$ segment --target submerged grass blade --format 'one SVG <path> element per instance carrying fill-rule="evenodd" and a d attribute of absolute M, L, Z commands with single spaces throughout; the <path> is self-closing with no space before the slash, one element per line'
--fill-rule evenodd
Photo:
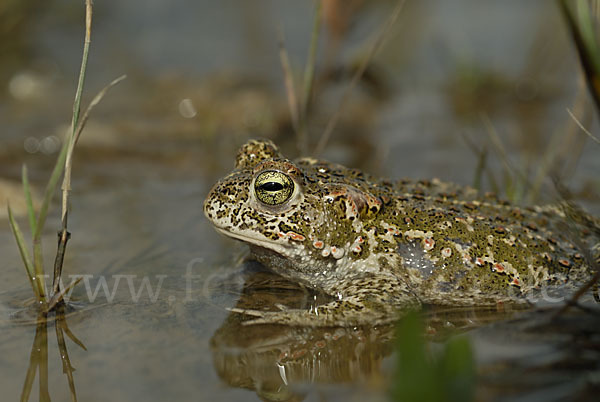
<path fill-rule="evenodd" d="M 37 287 L 37 283 L 34 280 L 35 274 L 33 265 L 28 251 L 27 250 L 24 238 L 21 230 L 18 224 L 14 218 L 10 205 L 8 203 L 8 213 L 10 225 L 12 230 L 20 252 L 26 271 L 28 278 L 33 290 L 35 295 L 38 300 L 40 299 L 40 293 Z"/>
<path fill-rule="evenodd" d="M 41 336 L 41 330 L 45 331 L 46 329 L 45 325 L 41 324 L 37 324 L 36 331 L 34 341 L 31 348 L 29 364 L 25 380 L 23 386 L 20 399 L 21 402 L 27 402 L 29 398 L 33 385 L 36 376 L 36 372 L 38 368 L 39 364 L 39 355 L 38 344 L 40 343 L 38 338 Z"/>
<path fill-rule="evenodd" d="M 29 222 L 31 233 L 34 233 L 36 230 L 36 225 L 35 212 L 33 206 L 28 176 L 28 172 L 25 163 L 22 168 L 22 179 L 23 187 L 27 209 Z"/>
<path fill-rule="evenodd" d="M 64 337 L 64 333 L 63 331 L 62 324 L 57 321 L 55 326 L 55 330 L 61 358 L 63 368 L 63 372 L 67 377 L 68 382 L 70 391 L 71 401 L 76 402 L 77 399 L 73 375 L 73 373 L 75 370 L 71 364 L 67 348 Z M 60 320 L 64 321 L 64 317 Z"/>
<path fill-rule="evenodd" d="M 87 351 L 87 349 L 83 342 L 76 337 L 70 330 L 65 321 L 62 328 L 65 334 L 76 344 L 85 351 Z"/>
<path fill-rule="evenodd" d="M 38 368 L 39 378 L 38 376 L 39 384 L 39 397 L 40 401 L 51 402 L 49 391 L 49 382 L 48 359 L 48 347 L 47 324 L 46 317 L 43 317 L 43 321 L 40 325 L 40 333 L 39 342 L 36 349 L 39 351 L 39 364 Z"/>
<path fill-rule="evenodd" d="M 25 402 L 29 401 L 29 399 L 35 378 L 38 365 L 37 361 L 33 361 L 30 358 L 30 361 L 25 379 L 22 390 L 21 395 L 20 401 Z"/>

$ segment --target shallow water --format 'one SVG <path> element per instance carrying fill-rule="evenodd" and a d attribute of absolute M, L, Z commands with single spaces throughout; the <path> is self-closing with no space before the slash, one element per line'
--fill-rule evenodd
<path fill-rule="evenodd" d="M 66 340 L 79 400 L 351 400 L 386 400 L 394 364 L 391 327 L 321 330 L 244 325 L 226 308 L 249 305 L 264 308 L 279 303 L 302 309 L 322 300 L 244 260 L 245 247 L 217 235 L 201 213 L 202 202 L 210 186 L 231 168 L 237 147 L 255 134 L 274 138 L 290 156 L 297 153 L 288 118 L 277 49 L 277 25 L 283 24 L 292 63 L 300 70 L 308 48 L 311 20 L 310 3 L 270 1 L 209 3 L 180 0 L 175 2 L 97 2 L 86 101 L 109 80 L 126 72 L 128 76 L 93 113 L 76 154 L 69 229 L 72 233 L 65 262 L 65 281 L 86 274 L 73 293 L 67 325 L 88 350 Z M 482 3 L 464 0 L 449 5 L 442 1 L 409 2 L 376 61 L 387 96 L 373 96 L 366 88 L 356 91 L 324 156 L 391 177 L 440 178 L 471 185 L 478 159 L 461 138 L 463 134 L 489 151 L 488 166 L 502 185 L 502 162 L 490 142 L 484 120 L 488 117 L 505 145 L 512 163 L 534 177 L 550 142 L 563 152 L 564 171 L 576 170 L 564 178 L 586 208 L 599 212 L 598 147 L 583 146 L 580 132 L 554 144 L 556 134 L 571 130 L 565 107 L 575 109 L 578 77 L 576 56 L 556 9 L 543 1 Z M 572 311 L 565 319 L 573 334 L 561 334 L 559 324 L 536 331 L 542 319 L 534 314 L 505 309 L 430 309 L 424 313 L 428 338 L 435 345 L 442 344 L 451 333 L 469 331 L 480 369 L 477 399 L 561 400 L 577 394 L 588 400 L 598 371 L 597 325 L 594 316 Z M 25 23 L 36 28 L 19 30 L 24 48 L 7 56 L 1 66 L 0 120 L 3 126 L 0 149 L 0 195 L 7 193 L 18 211 L 20 196 L 18 182 L 22 163 L 27 163 L 34 188 L 41 194 L 56 155 L 56 141 L 68 122 L 80 54 L 82 17 L 79 3 L 56 1 L 28 17 Z M 0 250 L 3 279 L 0 289 L 0 386 L 5 400 L 17 400 L 22 393 L 36 333 L 35 316 L 26 305 L 31 293 L 6 219 L 0 213 Z M 364 43 L 389 12 L 390 3 L 380 2 L 363 8 L 339 53 L 348 63 L 365 50 Z M 54 326 L 50 322 L 47 332 L 48 393 L 55 400 L 69 400 L 70 391 L 59 355 Z M 343 84 L 332 84 L 322 92 L 310 126 L 313 144 L 335 110 Z M 47 270 L 54 256 L 60 206 L 55 202 L 44 233 L 44 251 Z M 539 199 L 552 200 L 552 189 L 546 179 Z M 567 344 L 576 349 L 567 365 L 561 350 Z M 29 400 L 41 399 L 37 377 Z M 592 113 L 582 119 L 593 130 L 598 126 Z"/>

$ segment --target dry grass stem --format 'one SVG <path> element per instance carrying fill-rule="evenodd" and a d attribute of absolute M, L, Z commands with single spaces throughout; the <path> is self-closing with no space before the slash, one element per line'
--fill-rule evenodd
<path fill-rule="evenodd" d="M 492 145 L 495 149 L 499 157 L 506 170 L 512 173 L 516 173 L 508 158 L 508 154 L 496 130 L 487 114 L 482 114 L 481 119 L 485 127 L 489 137 Z"/>
<path fill-rule="evenodd" d="M 109 89 L 123 80 L 126 76 L 121 76 L 102 89 L 93 99 L 80 119 L 80 111 L 81 97 L 84 85 L 86 68 L 91 40 L 92 6 L 91 0 L 86 0 L 86 27 L 82 60 L 78 84 L 75 97 L 71 127 L 71 132 L 68 138 L 66 155 L 64 161 L 64 174 L 62 188 L 62 211 L 61 215 L 62 229 L 59 235 L 59 239 L 56 258 L 55 257 L 53 288 L 52 306 L 49 310 L 55 307 L 57 303 L 63 301 L 59 287 L 67 241 L 71 237 L 67 230 L 68 222 L 68 210 L 72 168 L 72 159 L 75 146 L 89 117 L 91 111 L 101 100 Z M 61 297 L 56 298 L 57 294 Z"/>
<path fill-rule="evenodd" d="M 592 278 L 579 288 L 575 294 L 568 300 L 565 303 L 554 315 L 554 317 L 558 316 L 562 314 L 567 311 L 571 307 L 577 305 L 580 298 L 589 290 L 597 284 L 600 280 L 600 270 L 598 270 L 598 264 L 595 264 L 594 268 L 596 271 Z"/>
<path fill-rule="evenodd" d="M 318 46 L 318 42 L 321 25 L 322 13 L 322 1 L 317 1 L 317 5 L 314 18 L 309 51 L 307 61 L 304 72 L 304 87 L 303 94 L 302 115 L 306 117 L 312 93 L 314 78 L 314 74 L 316 67 L 316 55 Z"/>
<path fill-rule="evenodd" d="M 293 127 L 296 135 L 299 135 L 299 111 L 298 100 L 295 88 L 293 74 L 286 47 L 283 32 L 284 31 L 280 30 L 279 43 L 279 55 L 283 73 L 289 110 Z"/>
<path fill-rule="evenodd" d="M 78 278 L 78 279 L 70 283 L 66 288 L 62 289 L 57 293 L 54 293 L 51 299 L 48 304 L 47 309 L 47 311 L 51 311 L 55 308 L 57 304 L 61 302 L 64 298 L 82 279 L 83 278 Z"/>
<path fill-rule="evenodd" d="M 91 101 L 74 131 L 69 143 L 65 164 L 65 171 L 62 188 L 63 193 L 62 210 L 62 217 L 63 229 L 67 229 L 68 207 L 68 200 L 70 188 L 72 165 L 72 159 L 75 145 L 78 141 L 93 108 L 99 103 L 106 94 L 108 90 L 115 86 L 126 78 L 126 76 L 122 75 L 103 88 Z"/>
<path fill-rule="evenodd" d="M 86 0 L 85 25 L 86 25 L 82 61 L 80 71 L 73 109 L 71 128 L 71 136 L 73 136 L 79 119 L 81 97 L 83 90 L 85 79 L 89 51 L 89 47 L 91 42 L 91 32 L 93 11 L 92 0 Z"/>
<path fill-rule="evenodd" d="M 567 112 L 580 129 L 591 139 L 598 144 L 600 144 L 600 139 L 599 139 L 586 129 L 576 116 L 573 114 L 569 108 L 565 108 Z"/>
<path fill-rule="evenodd" d="M 378 34 L 374 43 L 370 48 L 368 53 L 356 71 L 341 97 L 341 100 L 336 111 L 328 123 L 325 130 L 322 134 L 316 147 L 313 153 L 317 156 L 323 152 L 341 116 L 342 111 L 350 94 L 354 89 L 364 74 L 368 66 L 383 44 L 388 32 L 398 19 L 405 4 L 406 0 L 399 0 L 390 16 L 386 21 L 384 25 Z"/>
<path fill-rule="evenodd" d="M 318 47 L 319 35 L 321 29 L 322 11 L 322 5 L 323 1 L 318 0 L 315 12 L 308 56 L 304 72 L 303 97 L 302 108 L 300 112 L 300 116 L 298 136 L 298 149 L 302 155 L 308 154 L 308 112 L 313 93 L 314 76 L 316 68 L 316 56 Z"/>

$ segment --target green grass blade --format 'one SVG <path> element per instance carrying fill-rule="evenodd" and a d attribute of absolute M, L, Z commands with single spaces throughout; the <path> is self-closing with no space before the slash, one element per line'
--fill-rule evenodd
<path fill-rule="evenodd" d="M 41 301 L 45 301 L 46 292 L 45 291 L 46 287 L 45 282 L 45 278 L 43 266 L 42 253 L 41 239 L 36 242 L 34 242 L 33 247 L 34 252 L 33 267 L 35 275 L 34 276 L 37 286 L 39 292 L 39 296 Z"/>
<path fill-rule="evenodd" d="M 36 226 L 33 235 L 33 266 L 38 284 L 41 299 L 45 299 L 45 281 L 42 257 L 42 249 L 41 236 L 46 220 L 49 207 L 53 197 L 56 192 L 57 186 L 63 172 L 69 143 L 65 141 L 55 165 L 50 179 L 46 187 L 39 213 Z"/>
<path fill-rule="evenodd" d="M 26 247 L 24 238 L 19 226 L 15 220 L 9 204 L 8 206 L 8 213 L 10 224 L 12 230 L 20 252 L 27 274 L 29 281 L 36 296 L 39 300 L 40 295 L 35 282 L 34 281 L 35 274 L 32 262 Z"/>
<path fill-rule="evenodd" d="M 91 31 L 91 22 L 92 6 L 90 1 L 86 1 L 86 31 L 82 61 L 73 109 L 72 124 L 70 133 L 64 141 L 60 152 L 45 191 L 39 213 L 36 227 L 33 236 L 34 262 L 34 268 L 37 279 L 40 283 L 41 298 L 45 298 L 45 292 L 44 273 L 42 257 L 42 252 L 41 235 L 47 216 L 49 206 L 56 191 L 58 183 L 61 177 L 65 167 L 65 163 L 70 144 L 74 136 L 79 120 L 79 112 L 81 99 L 85 78 L 85 73 L 87 64 Z"/>
<path fill-rule="evenodd" d="M 86 0 L 86 33 L 82 61 L 74 103 L 72 120 L 71 131 L 63 143 L 60 153 L 55 165 L 50 179 L 46 187 L 38 218 L 36 230 L 34 233 L 34 244 L 39 239 L 46 220 L 49 205 L 56 191 L 57 186 L 64 169 L 66 158 L 71 140 L 73 137 L 78 124 L 81 96 L 83 89 L 87 64 L 91 31 L 91 3 Z"/>
<path fill-rule="evenodd" d="M 585 74 L 587 85 L 596 106 L 596 112 L 600 112 L 600 51 L 596 38 L 594 26 L 594 22 L 590 13 L 588 2 L 574 2 L 566 0 L 562 0 L 559 4 L 576 47 L 583 70 Z"/>
<path fill-rule="evenodd" d="M 442 389 L 438 383 L 427 349 L 427 344 L 423 337 L 424 325 L 420 316 L 414 312 L 410 312 L 398 324 L 396 335 L 396 371 L 392 391 L 393 399 L 398 402 L 406 402 L 419 401 L 436 402 L 441 401 Z"/>
<path fill-rule="evenodd" d="M 58 183 L 63 172 L 69 143 L 68 141 L 64 141 L 61 151 L 52 172 L 51 177 L 46 187 L 38 217 L 36 229 L 33 236 L 34 242 L 41 237 L 41 232 L 45 224 L 49 205 L 56 191 Z"/>
<path fill-rule="evenodd" d="M 36 230 L 36 225 L 35 213 L 32 200 L 29 182 L 28 177 L 28 172 L 25 163 L 22 168 L 22 180 L 24 193 L 27 207 L 28 217 L 30 228 L 32 235 Z"/>
<path fill-rule="evenodd" d="M 586 55 L 591 61 L 596 72 L 600 69 L 600 64 L 598 47 L 594 30 L 594 23 L 593 18 L 590 12 L 590 6 L 586 3 L 578 3 L 576 9 L 578 24 L 582 39 L 585 45 Z"/>
<path fill-rule="evenodd" d="M 448 341 L 446 345 L 443 357 L 438 363 L 439 380 L 444 384 L 444 394 L 449 400 L 469 402 L 475 400 L 476 373 L 476 369 L 472 347 L 468 339 L 464 337 L 456 337 Z"/>

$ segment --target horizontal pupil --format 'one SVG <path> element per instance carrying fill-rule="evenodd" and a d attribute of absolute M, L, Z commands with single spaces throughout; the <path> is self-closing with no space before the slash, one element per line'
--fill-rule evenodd
<path fill-rule="evenodd" d="M 283 189 L 283 185 L 281 183 L 275 182 L 266 182 L 260 186 L 261 188 L 262 189 L 269 192 L 279 191 Z"/>

